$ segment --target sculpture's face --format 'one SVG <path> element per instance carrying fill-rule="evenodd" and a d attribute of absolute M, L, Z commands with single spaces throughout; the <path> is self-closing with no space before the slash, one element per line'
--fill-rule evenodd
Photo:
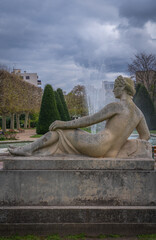
<path fill-rule="evenodd" d="M 120 98 L 123 92 L 124 88 L 125 87 L 122 87 L 117 84 L 115 84 L 114 87 L 113 91 L 114 93 L 115 98 Z"/>

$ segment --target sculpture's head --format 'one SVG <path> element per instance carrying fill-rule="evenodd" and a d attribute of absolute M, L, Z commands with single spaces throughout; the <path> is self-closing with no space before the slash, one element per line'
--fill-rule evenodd
<path fill-rule="evenodd" d="M 120 77 L 119 75 L 115 81 L 114 88 L 114 90 L 113 91 L 116 98 L 120 98 L 123 92 L 124 91 L 129 95 L 133 97 L 135 93 L 134 83 L 132 79 L 131 78 L 127 78 L 120 75 Z"/>

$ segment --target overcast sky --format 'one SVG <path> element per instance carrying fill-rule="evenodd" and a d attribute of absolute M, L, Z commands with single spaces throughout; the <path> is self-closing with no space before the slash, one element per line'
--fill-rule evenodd
<path fill-rule="evenodd" d="M 68 92 L 76 85 L 89 83 L 94 85 L 101 86 L 101 80 L 113 81 L 119 74 L 128 75 L 127 69 L 127 65 L 136 53 L 143 52 L 156 54 L 156 0 L 0 0 L 0 63 L 6 65 L 11 68 L 19 68 L 28 72 L 37 72 L 43 86 L 48 83 L 52 84 L 54 89 L 59 87 Z"/>

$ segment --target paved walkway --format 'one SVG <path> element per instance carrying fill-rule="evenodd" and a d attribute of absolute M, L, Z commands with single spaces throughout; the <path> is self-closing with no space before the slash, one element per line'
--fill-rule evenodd
<path fill-rule="evenodd" d="M 16 139 L 18 140 L 25 141 L 32 141 L 36 140 L 36 138 L 32 138 L 30 137 L 36 134 L 36 129 L 25 129 L 24 132 L 19 133 L 16 135 Z"/>

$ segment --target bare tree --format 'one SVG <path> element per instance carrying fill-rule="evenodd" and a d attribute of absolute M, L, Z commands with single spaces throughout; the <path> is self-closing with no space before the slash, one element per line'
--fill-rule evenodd
<path fill-rule="evenodd" d="M 135 56 L 133 60 L 132 58 L 132 63 L 130 64 L 128 64 L 128 70 L 131 75 L 131 77 L 136 78 L 136 82 L 138 83 L 142 83 L 147 89 L 154 103 L 156 100 L 155 101 L 156 95 L 156 55 L 152 54 L 140 53 L 136 55 Z"/>
<path fill-rule="evenodd" d="M 10 69 L 7 65 L 0 63 L 0 70 L 5 70 L 9 72 L 10 72 Z"/>

